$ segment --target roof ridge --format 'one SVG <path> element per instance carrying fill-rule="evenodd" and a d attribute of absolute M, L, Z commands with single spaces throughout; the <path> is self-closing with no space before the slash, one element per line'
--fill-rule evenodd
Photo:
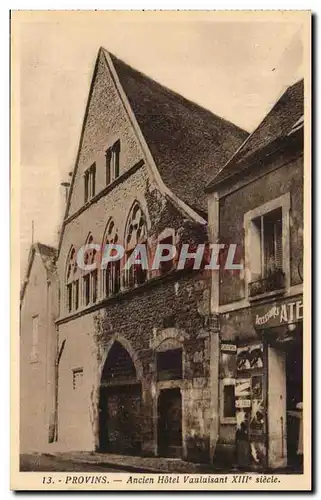
<path fill-rule="evenodd" d="M 102 47 L 101 52 L 105 57 L 117 80 L 128 103 L 153 160 L 152 163 L 157 171 L 163 186 L 184 203 L 196 214 L 200 211 L 207 212 L 207 205 L 204 189 L 208 179 L 219 166 L 226 161 L 240 143 L 248 136 L 248 132 L 169 88 L 126 63 Z"/>
<path fill-rule="evenodd" d="M 114 54 L 103 47 L 101 47 L 102 50 L 108 53 L 112 60 L 124 65 L 136 74 L 155 85 L 161 90 L 168 95 L 174 98 L 191 107 L 197 108 L 199 112 L 205 113 L 217 120 L 220 120 L 229 126 L 233 126 L 241 132 L 245 132 L 248 133 L 248 131 L 237 125 L 226 118 L 216 114 L 207 108 L 184 96 L 177 91 L 174 90 L 161 83 L 145 73 L 135 68 L 128 63 L 118 57 Z"/>
<path fill-rule="evenodd" d="M 217 179 L 220 178 L 219 182 L 221 182 L 228 178 L 234 174 L 228 171 L 226 176 L 223 175 L 230 165 L 235 166 L 235 158 L 238 158 L 236 162 L 237 163 L 243 160 L 242 156 L 238 159 L 239 155 L 247 144 L 251 142 L 252 138 L 262 129 L 276 110 L 279 104 L 286 99 L 287 96 L 291 95 L 291 90 L 304 84 L 304 78 L 302 78 L 293 84 L 289 85 L 280 93 L 278 97 L 269 110 L 260 121 L 251 133 L 243 142 L 240 146 L 231 157 L 217 173 L 213 179 L 208 183 L 206 187 L 206 191 L 210 191 L 217 182 Z"/>

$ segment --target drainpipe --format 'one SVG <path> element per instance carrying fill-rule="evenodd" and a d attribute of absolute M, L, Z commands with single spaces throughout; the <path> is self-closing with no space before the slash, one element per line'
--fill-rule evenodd
<path fill-rule="evenodd" d="M 61 345 L 59 349 L 58 348 L 58 338 L 57 341 L 57 354 L 55 362 L 55 385 L 54 404 L 54 408 L 53 437 L 53 441 L 58 441 L 58 406 L 59 400 L 58 402 L 59 381 L 59 365 L 62 354 L 65 346 L 66 340 L 66 339 L 63 340 Z M 57 331 L 57 338 L 58 336 L 58 329 Z"/>
<path fill-rule="evenodd" d="M 219 298 L 220 276 L 219 270 L 211 273 L 210 298 L 209 333 L 210 335 L 210 412 L 211 416 L 210 439 L 210 459 L 212 464 L 214 462 L 216 447 L 219 436 L 219 410 L 220 406 L 219 395 L 219 378 L 220 346 L 219 309 Z M 217 244 L 219 241 L 219 199 L 217 193 L 209 194 L 208 205 L 208 231 L 210 243 Z"/>

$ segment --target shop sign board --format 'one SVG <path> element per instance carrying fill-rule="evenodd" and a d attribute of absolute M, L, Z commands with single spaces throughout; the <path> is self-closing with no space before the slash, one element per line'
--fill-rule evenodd
<path fill-rule="evenodd" d="M 252 308 L 253 323 L 256 329 L 260 329 L 276 327 L 297 322 L 303 319 L 303 302 L 302 298 L 297 299 L 289 298 L 289 299 L 268 304 Z"/>

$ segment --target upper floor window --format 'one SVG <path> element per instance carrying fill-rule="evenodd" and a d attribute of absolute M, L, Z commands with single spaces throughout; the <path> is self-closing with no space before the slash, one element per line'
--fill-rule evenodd
<path fill-rule="evenodd" d="M 84 178 L 84 201 L 85 203 L 95 196 L 96 182 L 96 163 L 94 163 L 85 171 Z"/>
<path fill-rule="evenodd" d="M 260 277 L 265 278 L 269 276 L 272 273 L 278 270 L 282 270 L 282 208 L 277 209 L 272 211 L 253 220 L 254 229 L 255 230 L 260 241 L 260 255 L 261 259 L 260 268 Z"/>
<path fill-rule="evenodd" d="M 118 140 L 115 144 L 106 151 L 106 186 L 112 182 L 119 177 L 120 163 L 120 141 Z"/>
<path fill-rule="evenodd" d="M 72 247 L 69 254 L 67 261 L 66 272 L 66 307 L 68 312 L 79 309 L 79 272 L 77 264 L 76 255 L 76 251 L 74 247 Z"/>
<path fill-rule="evenodd" d="M 182 379 L 183 370 L 182 359 L 182 348 L 175 348 L 177 349 L 172 349 L 161 352 L 156 352 L 157 372 L 157 380 L 161 381 L 168 380 L 173 380 Z"/>
<path fill-rule="evenodd" d="M 134 251 L 137 245 L 140 244 L 144 245 L 147 253 L 147 228 L 145 216 L 139 204 L 135 203 L 132 208 L 128 220 L 125 235 L 126 261 L 131 258 Z M 130 287 L 144 283 L 147 278 L 147 271 L 142 264 L 137 263 L 130 266 L 128 270 L 126 270 L 124 276 L 125 286 Z M 137 259 L 145 257 L 143 256 L 135 255 Z"/>
<path fill-rule="evenodd" d="M 285 288 L 286 275 L 289 275 L 288 262 L 284 257 L 289 254 L 289 196 L 285 195 L 284 196 L 270 202 L 246 214 L 247 223 L 245 228 L 247 241 L 246 242 L 246 265 L 250 273 L 249 280 L 249 297 Z M 287 250 L 286 254 L 284 251 L 285 247 Z"/>
<path fill-rule="evenodd" d="M 84 271 L 83 276 L 83 304 L 86 306 L 97 301 L 98 277 L 97 266 L 94 270 Z M 84 256 L 84 263 L 87 267 L 87 265 L 91 265 L 96 263 L 97 256 L 97 252 L 95 248 L 91 248 L 86 250 Z M 86 245 L 90 245 L 94 243 L 93 240 L 93 236 L 90 234 L 87 239 Z"/>
<path fill-rule="evenodd" d="M 114 294 L 118 293 L 120 290 L 120 260 L 115 261 L 109 262 L 104 270 L 103 268 L 103 294 L 107 297 Z M 103 248 L 105 249 L 105 246 L 111 244 L 118 244 L 119 242 L 118 231 L 113 220 L 110 220 L 107 226 L 105 233 Z"/>

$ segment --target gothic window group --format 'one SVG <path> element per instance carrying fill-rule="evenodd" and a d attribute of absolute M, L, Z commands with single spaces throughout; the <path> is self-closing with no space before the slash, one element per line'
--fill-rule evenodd
<path fill-rule="evenodd" d="M 80 269 L 77 265 L 77 255 L 76 250 L 73 246 L 67 259 L 66 272 L 66 310 L 71 313 L 78 310 L 80 306 L 86 307 L 95 304 L 98 299 L 99 289 L 102 299 L 110 297 L 124 290 L 138 286 L 146 282 L 148 277 L 149 255 L 147 240 L 147 228 L 146 217 L 139 203 L 135 202 L 129 213 L 123 237 L 120 237 L 115 221 L 111 218 L 108 223 L 105 231 L 100 252 L 87 246 L 98 244 L 90 233 L 85 242 L 85 247 L 83 259 L 85 266 L 89 266 L 89 269 Z M 107 255 L 112 255 L 117 249 L 107 248 L 108 245 L 124 245 L 124 255 L 122 259 L 105 263 L 103 257 Z M 173 266 L 172 260 L 161 265 L 160 274 L 168 272 Z M 144 249 L 144 255 L 140 255 L 136 245 L 142 245 Z M 160 242 L 172 243 L 172 236 Z M 126 263 L 130 258 L 132 263 L 126 269 Z"/>

